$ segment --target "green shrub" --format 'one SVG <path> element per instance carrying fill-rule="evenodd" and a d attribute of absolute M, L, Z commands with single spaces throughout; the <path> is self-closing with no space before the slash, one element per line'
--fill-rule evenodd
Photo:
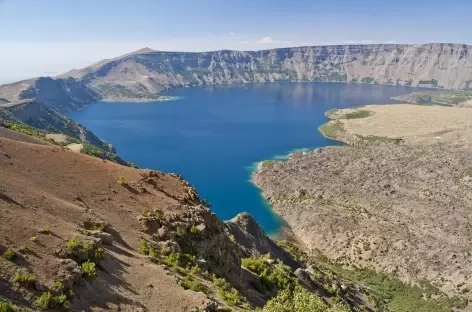
<path fill-rule="evenodd" d="M 36 279 L 37 278 L 33 275 L 27 273 L 17 272 L 14 277 L 14 282 L 25 285 L 30 285 L 35 283 Z"/>
<path fill-rule="evenodd" d="M 71 239 L 66 242 L 66 247 L 70 250 L 74 250 L 79 247 L 79 242 L 77 238 L 76 237 L 72 237 Z"/>
<path fill-rule="evenodd" d="M 95 263 L 90 261 L 85 261 L 87 262 L 82 263 L 82 270 L 84 275 L 87 276 L 91 277 L 96 275 L 96 265 Z"/>
<path fill-rule="evenodd" d="M 105 252 L 103 248 L 99 247 L 99 248 L 89 250 L 88 254 L 90 259 L 94 262 L 97 262 L 103 260 L 105 257 Z"/>
<path fill-rule="evenodd" d="M 32 235 L 29 239 L 31 240 L 29 241 L 35 242 L 39 239 L 38 238 L 36 235 Z"/>
<path fill-rule="evenodd" d="M 49 292 L 43 292 L 37 301 L 37 304 L 41 309 L 45 309 L 64 308 L 66 309 L 70 307 L 70 304 L 66 295 L 62 295 L 54 296 Z"/>
<path fill-rule="evenodd" d="M 298 285 L 293 291 L 288 289 L 280 291 L 276 297 L 268 301 L 262 310 L 262 312 L 334 312 L 348 312 L 350 311 L 349 307 L 343 305 L 330 307 L 325 302 L 322 298 L 314 294 L 310 293 Z"/>
<path fill-rule="evenodd" d="M 196 292 L 203 292 L 204 290 L 204 286 L 199 282 L 187 276 L 183 282 L 183 284 L 182 285 L 184 289 L 189 289 Z"/>
<path fill-rule="evenodd" d="M 228 284 L 224 278 L 218 278 L 215 276 L 213 276 L 213 284 L 218 287 L 221 288 L 225 287 L 224 288 L 228 287 L 229 284 Z"/>
<path fill-rule="evenodd" d="M 3 255 L 5 259 L 11 261 L 15 260 L 18 256 L 17 252 L 10 248 L 6 250 Z"/>
<path fill-rule="evenodd" d="M 200 232 L 199 228 L 197 226 L 193 225 L 192 225 L 191 229 L 191 233 L 196 234 Z"/>
<path fill-rule="evenodd" d="M 61 290 L 64 289 L 64 285 L 63 283 L 59 281 L 55 281 L 53 285 L 53 289 L 57 290 Z"/>
<path fill-rule="evenodd" d="M 12 305 L 9 303 L 2 300 L 0 300 L 0 312 L 15 312 L 17 311 L 16 306 Z"/>
<path fill-rule="evenodd" d="M 262 274 L 269 269 L 269 265 L 266 261 L 271 258 L 269 254 L 263 257 L 252 257 L 246 258 L 241 260 L 241 265 L 245 268 L 257 274 L 257 275 L 261 275 Z"/>
<path fill-rule="evenodd" d="M 157 258 L 157 254 L 155 249 L 151 247 L 149 249 L 149 254 L 150 258 L 155 259 Z"/>
<path fill-rule="evenodd" d="M 148 254 L 149 252 L 149 248 L 146 240 L 145 239 L 141 239 L 140 241 L 140 245 L 138 251 L 143 254 Z"/>
<path fill-rule="evenodd" d="M 354 112 L 345 114 L 342 118 L 347 119 L 356 119 L 365 118 L 371 116 L 372 113 L 370 111 L 364 110 L 359 110 Z"/>
<path fill-rule="evenodd" d="M 171 267 L 178 267 L 179 265 L 180 254 L 175 252 L 171 252 L 171 253 L 164 257 L 163 256 L 162 262 L 167 265 Z"/>
<path fill-rule="evenodd" d="M 239 293 L 235 288 L 232 288 L 228 290 L 224 289 L 219 289 L 217 293 L 219 297 L 223 299 L 224 301 L 230 305 L 239 306 L 247 302 L 246 298 Z"/>
<path fill-rule="evenodd" d="M 49 225 L 45 225 L 47 226 L 41 231 L 40 232 L 40 233 L 48 235 L 52 233 Z"/>
<path fill-rule="evenodd" d="M 117 182 L 119 183 L 117 184 L 124 185 L 126 184 L 125 180 L 123 176 L 120 176 Z"/>

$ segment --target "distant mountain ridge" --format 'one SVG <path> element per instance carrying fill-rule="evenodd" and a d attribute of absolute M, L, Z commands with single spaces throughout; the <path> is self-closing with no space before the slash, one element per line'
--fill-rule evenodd
<path fill-rule="evenodd" d="M 209 52 L 161 52 L 147 48 L 115 58 L 101 61 L 83 69 L 73 70 L 53 78 L 42 77 L 0 86 L 0 107 L 11 107 L 26 101 L 38 101 L 60 113 L 67 113 L 99 100 L 120 101 L 141 101 L 163 99 L 157 93 L 164 90 L 188 86 L 269 82 L 274 81 L 329 81 L 433 87 L 451 89 L 470 89 L 472 82 L 472 46 L 461 44 L 435 43 L 417 45 L 389 44 L 316 46 L 274 49 L 257 51 L 239 51 L 225 50 Z"/>

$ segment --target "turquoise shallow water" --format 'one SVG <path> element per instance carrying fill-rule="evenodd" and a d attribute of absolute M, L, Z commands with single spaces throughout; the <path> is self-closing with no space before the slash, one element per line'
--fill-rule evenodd
<path fill-rule="evenodd" d="M 261 84 L 184 88 L 164 93 L 178 98 L 172 101 L 141 103 L 105 102 L 94 103 L 79 111 L 71 113 L 70 117 L 87 127 L 100 137 L 115 146 L 121 156 L 143 168 L 179 173 L 196 187 L 201 196 L 211 202 L 213 211 L 221 218 L 226 220 L 243 211 L 251 213 L 268 233 L 275 233 L 283 223 L 272 211 L 262 198 L 259 191 L 250 181 L 251 172 L 258 161 L 277 158 L 281 159 L 291 151 L 302 148 L 311 149 L 324 146 L 338 144 L 323 137 L 316 129 L 327 120 L 323 113 L 332 108 L 340 108 L 366 104 L 381 104 L 394 102 L 390 97 L 408 93 L 418 89 L 390 86 L 335 83 L 300 83 L 278 82 Z"/>

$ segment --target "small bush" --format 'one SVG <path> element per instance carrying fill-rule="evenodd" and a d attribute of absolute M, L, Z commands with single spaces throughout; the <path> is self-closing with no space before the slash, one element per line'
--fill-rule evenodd
<path fill-rule="evenodd" d="M 63 283 L 59 281 L 55 281 L 53 285 L 53 289 L 57 290 L 61 290 L 64 289 L 64 285 Z"/>
<path fill-rule="evenodd" d="M 27 245 L 26 242 L 23 246 L 22 250 L 25 252 L 27 252 L 29 249 L 28 243 Z"/>
<path fill-rule="evenodd" d="M 76 237 L 72 237 L 69 241 L 66 242 L 66 247 L 71 250 L 74 250 L 79 247 L 79 242 L 77 238 Z"/>
<path fill-rule="evenodd" d="M 87 262 L 82 263 L 82 269 L 85 276 L 87 276 L 91 277 L 96 275 L 96 265 L 95 263 L 90 261 L 85 261 Z"/>
<path fill-rule="evenodd" d="M 14 278 L 14 282 L 25 285 L 31 285 L 35 283 L 36 279 L 37 278 L 33 275 L 27 273 L 17 272 Z"/>
<path fill-rule="evenodd" d="M 38 298 L 37 303 L 37 305 L 42 309 L 64 308 L 69 308 L 70 304 L 66 295 L 53 296 L 50 292 L 45 292 Z"/>
<path fill-rule="evenodd" d="M 29 241 L 35 242 L 39 239 L 38 238 L 36 235 L 32 235 L 29 239 L 31 240 Z"/>
<path fill-rule="evenodd" d="M 171 252 L 169 255 L 165 256 L 162 260 L 163 263 L 171 267 L 178 267 L 179 265 L 180 254 L 175 252 Z"/>
<path fill-rule="evenodd" d="M 191 268 L 189 272 L 190 274 L 195 276 L 200 274 L 201 270 L 198 266 L 195 266 Z"/>
<path fill-rule="evenodd" d="M 224 288 L 228 287 L 229 284 L 228 284 L 224 278 L 218 278 L 215 276 L 213 276 L 213 284 L 218 287 L 220 288 Z"/>
<path fill-rule="evenodd" d="M 191 233 L 196 234 L 200 232 L 199 228 L 197 226 L 193 225 L 192 225 L 191 229 Z"/>
<path fill-rule="evenodd" d="M 155 249 L 151 247 L 149 249 L 149 254 L 150 258 L 155 259 L 157 258 L 157 254 Z"/>
<path fill-rule="evenodd" d="M 179 227 L 178 229 L 177 227 L 176 234 L 178 237 L 183 237 L 185 234 L 185 230 Z"/>
<path fill-rule="evenodd" d="M 124 185 L 126 184 L 125 180 L 123 176 L 120 176 L 117 182 L 119 183 L 117 184 Z"/>
<path fill-rule="evenodd" d="M 204 288 L 204 286 L 199 282 L 187 276 L 184 281 L 182 285 L 184 288 L 185 289 L 189 289 L 196 292 L 203 292 Z"/>
<path fill-rule="evenodd" d="M 89 250 L 88 254 L 91 261 L 96 262 L 103 260 L 105 257 L 105 252 L 103 248 L 99 247 L 99 248 Z"/>
<path fill-rule="evenodd" d="M 103 232 L 105 228 L 105 225 L 103 224 L 94 224 L 92 228 L 91 229 L 92 231 L 97 232 Z"/>
<path fill-rule="evenodd" d="M 232 288 L 230 290 L 220 289 L 218 291 L 218 296 L 222 298 L 224 301 L 230 305 L 238 306 L 244 304 L 242 303 L 246 303 L 246 298 L 241 295 L 236 289 Z"/>
<path fill-rule="evenodd" d="M 10 248 L 6 250 L 3 255 L 5 259 L 11 261 L 15 260 L 18 256 L 17 252 Z"/>
<path fill-rule="evenodd" d="M 146 240 L 142 239 L 140 241 L 140 246 L 138 250 L 140 253 L 144 254 L 148 254 L 149 252 L 149 248 Z"/>
<path fill-rule="evenodd" d="M 0 312 L 15 312 L 17 311 L 16 306 L 12 305 L 9 303 L 2 300 L 0 300 Z"/>
<path fill-rule="evenodd" d="M 52 233 L 49 225 L 45 225 L 47 226 L 41 231 L 40 232 L 40 233 L 49 235 L 50 234 Z"/>

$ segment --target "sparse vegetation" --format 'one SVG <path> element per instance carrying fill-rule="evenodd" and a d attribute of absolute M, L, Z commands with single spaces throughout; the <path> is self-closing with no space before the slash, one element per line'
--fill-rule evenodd
<path fill-rule="evenodd" d="M 87 262 L 82 263 L 81 268 L 82 266 L 82 270 L 85 276 L 92 277 L 96 275 L 96 265 L 95 263 L 90 261 L 85 261 Z"/>
<path fill-rule="evenodd" d="M 361 82 L 370 84 L 371 83 L 375 81 L 376 80 L 372 77 L 365 77 L 361 79 Z"/>
<path fill-rule="evenodd" d="M 205 287 L 204 286 L 203 284 L 191 277 L 187 276 L 183 282 L 182 285 L 184 288 L 185 289 L 189 289 L 196 292 L 203 292 Z"/>
<path fill-rule="evenodd" d="M 125 180 L 123 176 L 120 176 L 118 180 L 118 184 L 123 185 L 127 184 L 126 183 Z"/>
<path fill-rule="evenodd" d="M 35 283 L 37 279 L 36 278 L 35 276 L 30 274 L 21 272 L 17 272 L 15 276 L 14 277 L 14 282 L 27 286 L 27 285 L 31 285 Z"/>
<path fill-rule="evenodd" d="M 29 239 L 30 241 L 35 242 L 39 239 L 38 238 L 36 234 L 32 235 Z"/>
<path fill-rule="evenodd" d="M 66 309 L 70 307 L 70 303 L 66 295 L 62 295 L 54 296 L 49 292 L 43 292 L 39 298 L 38 297 L 37 303 L 38 307 L 45 310 L 48 309 L 58 308 L 62 308 Z"/>
<path fill-rule="evenodd" d="M 247 301 L 245 297 L 241 295 L 237 289 L 233 288 L 227 289 L 222 289 L 224 288 L 220 289 L 219 289 L 217 293 L 219 297 L 221 297 L 224 301 L 230 305 L 239 306 L 240 306 L 247 303 Z"/>
<path fill-rule="evenodd" d="M 61 290 L 64 289 L 64 285 L 63 283 L 59 281 L 55 281 L 53 285 L 53 289 L 57 290 Z"/>
<path fill-rule="evenodd" d="M 198 234 L 200 231 L 198 227 L 194 225 L 192 225 L 191 230 L 190 229 L 191 233 L 196 234 Z"/>
<path fill-rule="evenodd" d="M 18 255 L 16 251 L 10 248 L 8 248 L 3 254 L 3 256 L 6 260 L 13 261 L 18 257 Z"/>
<path fill-rule="evenodd" d="M 285 289 L 290 287 L 294 284 L 294 280 L 291 276 L 291 270 L 289 267 L 278 260 L 271 259 L 268 253 L 265 257 L 253 257 L 242 259 L 242 267 L 243 267 L 253 272 L 259 276 L 261 285 L 266 289 L 269 290 L 275 286 L 279 289 Z M 269 264 L 269 260 L 274 262 L 274 264 Z"/>
<path fill-rule="evenodd" d="M 146 240 L 145 239 L 141 239 L 140 241 L 140 245 L 138 251 L 143 254 L 148 254 L 149 252 L 149 248 Z"/>
<path fill-rule="evenodd" d="M 339 118 L 348 119 L 354 119 L 365 118 L 371 116 L 372 113 L 370 111 L 364 110 L 357 110 L 357 111 L 350 113 L 348 113 L 344 115 L 341 117 Z"/>
<path fill-rule="evenodd" d="M 268 301 L 261 312 L 349 312 L 350 310 L 348 306 L 342 305 L 329 306 L 322 298 L 314 294 L 310 293 L 301 287 L 297 285 L 294 290 L 287 289 L 280 291 L 276 297 Z"/>
<path fill-rule="evenodd" d="M 9 303 L 2 300 L 0 300 L 0 312 L 16 312 L 17 310 L 16 306 L 13 305 Z"/>
<path fill-rule="evenodd" d="M 319 127 L 319 130 L 325 137 L 334 139 L 338 137 L 343 133 L 345 132 L 342 122 L 338 120 L 333 120 L 329 122 L 324 124 Z"/>
<path fill-rule="evenodd" d="M 69 240 L 66 243 L 66 247 L 71 250 L 73 250 L 77 248 L 78 248 L 79 244 L 79 241 L 78 240 L 75 236 L 73 237 Z"/>

